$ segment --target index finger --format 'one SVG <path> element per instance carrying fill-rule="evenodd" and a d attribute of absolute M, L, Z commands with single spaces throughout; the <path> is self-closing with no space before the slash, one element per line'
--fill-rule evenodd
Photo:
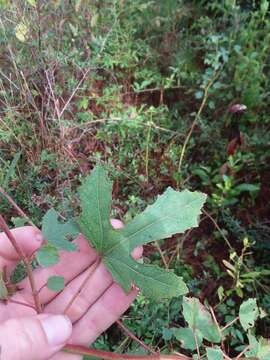
<path fill-rule="evenodd" d="M 42 245 L 43 239 L 42 235 L 39 229 L 32 226 L 26 226 L 13 229 L 11 231 L 18 244 L 21 248 L 23 252 L 26 256 L 30 256 L 32 254 Z M 3 269 L 5 266 L 9 270 L 15 267 L 17 263 L 21 260 L 20 257 L 16 251 L 5 233 L 0 233 L 0 269 Z"/>

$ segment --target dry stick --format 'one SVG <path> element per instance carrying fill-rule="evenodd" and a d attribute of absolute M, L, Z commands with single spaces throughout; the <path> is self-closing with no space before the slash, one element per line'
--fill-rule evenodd
<path fill-rule="evenodd" d="M 215 323 L 219 333 L 221 341 L 221 349 L 224 350 L 224 344 L 223 339 L 222 330 L 221 330 L 215 315 L 213 308 L 210 306 L 209 308 L 213 319 Z"/>
<path fill-rule="evenodd" d="M 89 349 L 85 347 L 69 344 L 67 344 L 64 349 L 66 353 L 67 352 L 75 354 L 84 355 L 92 357 L 94 357 L 106 360 L 191 360 L 190 358 L 183 355 L 171 355 L 155 354 L 146 356 L 118 354 L 94 349 Z"/>
<path fill-rule="evenodd" d="M 148 346 L 141 340 L 134 335 L 120 320 L 117 320 L 116 322 L 117 324 L 128 336 L 139 344 L 146 350 L 153 354 L 158 354 L 157 352 L 153 350 Z"/>
<path fill-rule="evenodd" d="M 203 209 L 202 211 L 212 222 L 223 238 L 228 246 L 230 250 L 233 250 L 233 248 L 228 239 L 224 234 L 222 230 L 219 226 L 215 220 L 207 211 Z"/>
<path fill-rule="evenodd" d="M 98 257 L 93 265 L 93 267 L 91 268 L 89 273 L 82 283 L 77 291 L 73 296 L 66 307 L 64 311 L 64 314 L 66 314 L 69 309 L 74 302 L 80 294 L 84 287 L 88 281 L 92 276 L 94 272 L 97 268 L 101 261 L 101 259 L 102 258 Z"/>
<path fill-rule="evenodd" d="M 169 268 L 169 267 L 166 260 L 163 252 L 160 246 L 159 245 L 158 241 L 155 241 L 155 245 L 161 257 L 163 263 L 167 271 Z"/>
<path fill-rule="evenodd" d="M 35 225 L 22 209 L 18 206 L 10 196 L 6 193 L 4 189 L 0 186 L 0 192 L 3 196 L 3 197 L 7 199 L 7 200 L 17 211 L 19 215 L 27 219 L 28 223 L 35 227 L 36 227 Z"/>
<path fill-rule="evenodd" d="M 243 350 L 235 359 L 236 360 L 237 360 L 241 359 L 242 355 L 244 355 L 246 352 L 247 351 L 250 349 L 250 345 L 249 345 L 244 349 Z"/>
<path fill-rule="evenodd" d="M 193 336 L 194 334 L 194 336 L 196 347 L 197 354 L 198 358 L 198 360 L 201 360 L 201 357 L 199 349 L 198 341 L 197 336 L 195 330 Z"/>
<path fill-rule="evenodd" d="M 222 332 L 226 329 L 231 326 L 236 322 L 239 321 L 240 317 L 238 315 L 237 317 L 227 324 L 221 329 L 221 333 Z"/>
<path fill-rule="evenodd" d="M 195 126 L 196 125 L 205 106 L 206 102 L 208 98 L 208 93 L 210 88 L 219 75 L 220 71 L 218 72 L 216 72 L 205 88 L 204 90 L 204 94 L 203 99 L 200 106 L 198 111 L 196 114 L 194 121 L 193 121 L 189 131 L 183 145 L 182 151 L 181 152 L 179 161 L 178 166 L 178 173 L 182 172 L 181 171 L 182 164 L 187 145 L 194 130 Z"/>
<path fill-rule="evenodd" d="M 0 226 L 7 236 L 15 250 L 19 256 L 19 258 L 23 261 L 29 280 L 34 300 L 35 306 L 37 313 L 41 313 L 42 312 L 42 308 L 39 299 L 38 292 L 36 288 L 31 265 L 28 259 L 17 242 L 12 233 L 9 229 L 7 224 L 2 216 L 0 214 Z"/>

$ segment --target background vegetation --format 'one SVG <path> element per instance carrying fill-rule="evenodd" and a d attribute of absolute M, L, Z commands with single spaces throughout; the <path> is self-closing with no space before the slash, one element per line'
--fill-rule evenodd
<path fill-rule="evenodd" d="M 270 174 L 269 59 L 270 25 L 268 1 L 202 0 L 135 0 L 62 0 L 44 1 L 38 0 L 16 1 L 0 0 L 0 184 L 29 215 L 37 225 L 46 210 L 52 206 L 63 212 L 70 206 L 72 190 L 80 183 L 80 179 L 99 162 L 105 163 L 115 181 L 113 215 L 125 221 L 142 209 L 167 187 L 202 191 L 208 194 L 207 206 L 199 228 L 166 241 L 146 246 L 145 256 L 182 274 L 192 292 L 201 302 L 212 306 L 220 323 L 227 323 L 237 317 L 241 301 L 253 297 L 264 311 L 257 325 L 257 333 L 267 338 L 270 330 L 269 260 L 270 256 L 269 188 Z M 167 303 L 154 304 L 140 296 L 125 317 L 124 323 L 150 346 L 156 349 L 183 351 L 173 329 L 183 324 L 180 298 Z M 96 346 L 119 351 L 140 351 L 137 344 L 113 327 L 97 342 Z M 228 329 L 226 348 L 231 357 L 242 350 L 246 334 L 236 323 Z M 14 210 L 3 200 L 0 204 L 0 211 L 17 225 Z M 231 114 L 230 107 L 234 104 L 244 104 L 248 109 L 242 114 Z"/>

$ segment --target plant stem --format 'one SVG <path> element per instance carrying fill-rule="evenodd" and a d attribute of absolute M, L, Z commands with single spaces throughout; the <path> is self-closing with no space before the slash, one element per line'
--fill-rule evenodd
<path fill-rule="evenodd" d="M 139 344 L 146 350 L 153 354 L 159 354 L 153 350 L 148 346 L 128 329 L 119 319 L 118 321 L 116 321 L 117 324 L 128 336 Z"/>
<path fill-rule="evenodd" d="M 17 242 L 12 233 L 9 229 L 7 224 L 3 217 L 0 214 L 0 228 L 4 231 L 11 243 L 15 250 L 19 256 L 19 258 L 23 261 L 29 280 L 35 305 L 35 308 L 38 314 L 42 312 L 42 308 L 39 299 L 38 292 L 36 288 L 31 265 L 28 259 L 25 255 L 20 246 Z"/>
<path fill-rule="evenodd" d="M 5 199 L 17 210 L 18 214 L 24 218 L 26 218 L 29 224 L 35 227 L 36 227 L 35 225 L 22 209 L 16 204 L 12 198 L 8 195 L 4 189 L 0 186 L 0 194 L 2 194 Z"/>
<path fill-rule="evenodd" d="M 76 354 L 89 356 L 106 360 L 187 360 L 191 359 L 183 355 L 171 355 L 155 354 L 147 356 L 143 355 L 142 356 L 138 355 L 119 354 L 100 350 L 89 348 L 82 346 L 68 344 L 62 349 L 66 352 Z"/>
<path fill-rule="evenodd" d="M 209 90 L 219 75 L 220 71 L 219 72 L 215 72 L 213 77 L 212 77 L 207 85 L 204 90 L 204 95 L 201 104 L 193 122 L 192 123 L 189 131 L 184 142 L 182 150 L 180 156 L 178 166 L 178 175 L 181 171 L 181 167 L 182 167 L 183 160 L 186 150 L 186 148 L 193 132 L 196 125 L 205 106 L 208 98 L 208 94 Z"/>

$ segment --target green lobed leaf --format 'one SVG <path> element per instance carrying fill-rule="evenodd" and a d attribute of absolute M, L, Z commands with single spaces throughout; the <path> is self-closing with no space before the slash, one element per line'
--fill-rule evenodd
<path fill-rule="evenodd" d="M 104 169 L 100 166 L 96 166 L 96 168 L 92 171 L 91 176 L 88 176 L 83 184 L 79 189 L 79 195 L 81 202 L 82 214 L 78 222 L 81 230 L 87 239 L 91 241 L 92 245 L 94 246 L 98 253 L 102 253 L 107 244 L 106 243 L 109 238 L 108 233 L 112 228 L 110 223 L 110 219 L 112 183 L 108 178 Z"/>
<path fill-rule="evenodd" d="M 54 209 L 50 209 L 43 218 L 42 225 L 42 232 L 44 237 L 48 242 L 51 245 L 58 249 L 62 249 L 68 251 L 74 251 L 77 249 L 76 245 L 67 240 L 72 239 L 76 237 L 79 233 L 79 230 L 75 222 L 71 221 L 71 220 L 65 223 L 59 222 L 59 215 Z"/>
<path fill-rule="evenodd" d="M 82 213 L 78 220 L 78 224 L 81 231 L 102 258 L 104 263 L 111 272 L 113 277 L 123 288 L 127 293 L 131 288 L 132 284 L 136 284 L 144 294 L 152 299 L 168 298 L 185 294 L 188 290 L 181 277 L 176 276 L 172 271 L 167 271 L 155 266 L 140 264 L 131 258 L 130 253 L 136 247 L 154 240 L 164 239 L 176 233 L 180 233 L 198 225 L 198 220 L 206 195 L 201 193 L 188 191 L 178 192 L 170 188 L 162 195 L 157 200 L 153 205 L 147 207 L 145 211 L 136 217 L 122 229 L 114 230 L 110 222 L 110 214 L 112 198 L 112 183 L 108 178 L 107 173 L 101 166 L 97 166 L 87 178 L 79 189 L 79 196 L 81 200 Z"/>
<path fill-rule="evenodd" d="M 207 359 L 210 360 L 223 360 L 224 358 L 222 351 L 218 348 L 208 348 L 210 347 L 206 348 L 207 355 Z"/>
<path fill-rule="evenodd" d="M 36 258 L 39 264 L 44 267 L 49 267 L 54 265 L 58 263 L 59 261 L 59 257 L 58 250 L 53 246 L 50 245 L 46 245 L 41 248 L 38 251 L 36 255 Z"/>
<path fill-rule="evenodd" d="M 47 282 L 47 287 L 51 290 L 57 292 L 63 290 L 65 286 L 65 279 L 61 276 L 50 276 Z"/>
<path fill-rule="evenodd" d="M 254 327 L 254 324 L 257 319 L 259 315 L 259 312 L 255 298 L 250 298 L 241 304 L 239 312 L 240 322 L 245 331 L 246 331 L 251 328 Z"/>
<path fill-rule="evenodd" d="M 222 340 L 219 332 L 217 326 L 213 320 L 211 315 L 204 305 L 202 305 L 198 299 L 185 297 L 183 299 L 183 315 L 190 328 L 194 331 L 199 330 L 204 338 L 209 341 L 214 343 L 218 343 Z"/>
<path fill-rule="evenodd" d="M 110 270 L 114 278 L 123 288 L 127 293 L 130 289 L 132 283 L 135 283 L 147 297 L 155 299 L 164 298 L 169 298 L 186 294 L 188 289 L 183 280 L 171 271 L 166 271 L 154 265 L 147 265 L 141 264 L 132 259 L 131 257 L 120 251 L 115 251 L 109 255 L 111 256 L 105 256 L 103 260 L 108 269 Z"/>
<path fill-rule="evenodd" d="M 246 352 L 245 356 L 249 359 L 260 360 L 269 360 L 270 358 L 270 344 L 269 340 L 266 339 L 261 337 L 257 340 L 254 335 L 250 334 L 248 334 L 250 349 Z"/>
<path fill-rule="evenodd" d="M 200 331 L 197 330 L 196 329 L 194 333 L 191 328 L 175 328 L 174 333 L 175 336 L 177 340 L 181 342 L 181 347 L 185 349 L 194 351 L 197 347 L 196 346 L 195 335 L 196 337 L 198 346 L 199 348 L 202 344 L 203 337 Z"/>
<path fill-rule="evenodd" d="M 163 195 L 159 196 L 155 203 L 147 207 L 146 210 L 137 216 L 124 228 L 123 233 L 124 237 L 130 242 L 130 250 L 133 250 L 137 246 L 145 244 L 155 240 L 167 238 L 177 233 L 182 233 L 191 228 L 198 226 L 198 218 L 200 214 L 200 211 L 206 199 L 206 195 L 198 192 L 191 192 L 187 190 L 180 192 L 176 191 L 171 188 L 168 188 Z"/>

